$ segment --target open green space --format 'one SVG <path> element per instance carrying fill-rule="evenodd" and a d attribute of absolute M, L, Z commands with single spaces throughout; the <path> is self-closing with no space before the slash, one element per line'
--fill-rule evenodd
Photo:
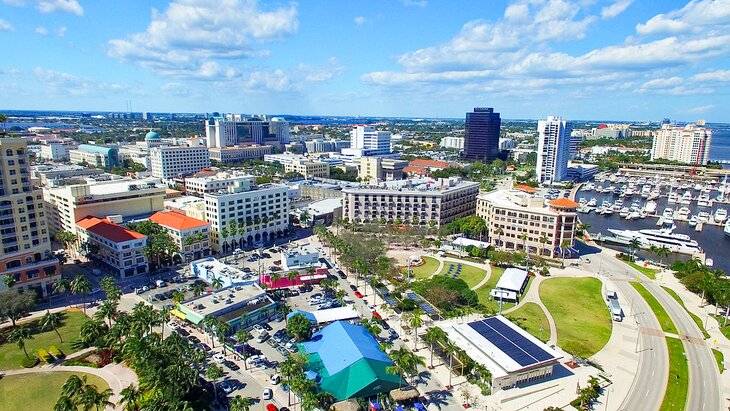
<path fill-rule="evenodd" d="M 40 319 L 17 323 L 20 326 L 25 326 L 29 328 L 33 338 L 25 342 L 26 350 L 31 357 L 36 356 L 39 348 L 47 350 L 52 344 L 59 348 L 66 356 L 78 350 L 75 343 L 78 338 L 80 329 L 83 322 L 86 317 L 82 312 L 75 310 L 69 310 L 61 313 L 62 319 L 62 325 L 57 329 L 63 339 L 62 343 L 58 335 L 51 329 L 41 329 L 40 323 Z M 0 332 L 0 370 L 21 368 L 21 360 L 26 358 L 23 350 L 18 347 L 16 343 L 7 342 L 7 335 L 12 331 L 12 327 L 5 327 Z"/>
<path fill-rule="evenodd" d="M 662 330 L 668 333 L 679 334 L 673 322 L 662 305 L 656 299 L 643 285 L 637 282 L 629 282 L 645 300 L 654 313 L 662 328 Z"/>
<path fill-rule="evenodd" d="M 487 274 L 485 270 L 471 265 L 465 264 L 461 264 L 461 271 L 457 277 L 465 281 L 469 286 L 469 287 L 473 287 L 481 282 Z M 449 266 L 453 264 L 454 266 L 451 272 L 452 277 L 457 268 L 459 263 L 445 261 L 444 266 L 439 275 L 444 275 L 449 271 Z"/>
<path fill-rule="evenodd" d="M 422 266 L 412 267 L 412 272 L 416 279 L 421 279 L 430 277 L 437 270 L 439 265 L 439 261 L 431 257 L 422 257 L 425 262 Z"/>
<path fill-rule="evenodd" d="M 724 312 L 723 315 L 712 315 L 713 318 L 717 321 L 718 325 L 719 328 L 721 332 L 726 338 L 730 340 L 730 319 L 728 320 L 726 325 L 724 327 L 723 324 L 725 323 Z"/>
<path fill-rule="evenodd" d="M 542 308 L 536 303 L 529 302 L 522 305 L 515 310 L 507 314 L 507 317 L 511 320 L 515 322 L 529 333 L 545 343 L 550 339 L 550 329 L 547 317 Z"/>
<path fill-rule="evenodd" d="M 684 303 L 677 293 L 672 289 L 665 286 L 661 287 L 670 294 L 685 310 L 691 317 L 703 334 L 704 338 L 710 338 L 710 334 L 706 331 L 702 321 L 698 316 L 691 312 L 687 309 Z"/>
<path fill-rule="evenodd" d="M 586 359 L 598 352 L 609 340 L 612 328 L 612 321 L 601 291 L 601 282 L 594 278 L 553 278 L 544 281 L 540 284 L 539 293 L 541 299 L 555 322 L 557 330 L 557 342 L 560 347 L 572 354 Z"/>
<path fill-rule="evenodd" d="M 724 354 L 720 351 L 716 349 L 712 349 L 712 351 L 717 363 L 719 371 L 721 374 L 724 370 L 724 366 L 723 361 L 724 363 Z"/>
<path fill-rule="evenodd" d="M 670 361 L 669 366 L 669 377 L 667 386 L 660 410 L 665 411 L 684 410 L 688 393 L 687 391 L 689 379 L 687 362 L 682 342 L 676 338 L 667 337 L 666 340 L 668 348 Z"/>
<path fill-rule="evenodd" d="M 38 373 L 6 376 L 0 379 L 0 409 L 5 410 L 52 410 L 61 393 L 61 387 L 70 376 L 75 374 L 80 376 L 86 375 L 88 384 L 96 385 L 99 392 L 110 387 L 102 378 L 89 374 L 70 372 L 48 372 L 46 373 Z"/>
<path fill-rule="evenodd" d="M 633 262 L 625 261 L 624 262 L 633 268 L 637 270 L 646 276 L 651 279 L 656 279 L 656 274 L 657 274 L 661 271 L 658 269 L 650 268 L 639 265 Z"/>
<path fill-rule="evenodd" d="M 482 286 L 475 290 L 479 300 L 479 303 L 489 308 L 495 312 L 499 311 L 499 301 L 489 300 L 490 291 L 495 288 L 498 281 L 504 273 L 505 269 L 501 267 L 491 266 L 491 275 L 487 282 Z M 504 302 L 501 309 L 505 310 L 516 305 L 513 303 Z"/>

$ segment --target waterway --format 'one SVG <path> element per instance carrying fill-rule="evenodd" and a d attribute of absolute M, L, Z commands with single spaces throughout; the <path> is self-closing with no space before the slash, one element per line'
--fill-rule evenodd
<path fill-rule="evenodd" d="M 673 232 L 686 234 L 698 242 L 701 248 L 705 251 L 707 257 L 714 260 L 714 268 L 721 269 L 730 275 L 730 237 L 725 236 L 722 226 L 705 224 L 701 232 L 696 232 L 695 227 L 691 227 L 686 221 L 675 220 L 676 228 Z M 588 231 L 593 234 L 600 233 L 606 236 L 613 236 L 607 229 L 620 229 L 635 230 L 651 228 L 656 230 L 658 218 L 648 216 L 644 219 L 626 220 L 616 212 L 609 216 L 602 215 L 591 212 L 586 214 L 579 214 L 580 221 L 591 225 Z M 583 197 L 587 200 L 597 198 L 599 207 L 604 200 L 613 204 L 620 197 L 613 194 L 580 190 L 576 195 L 576 201 Z M 690 216 L 701 211 L 706 211 L 713 215 L 716 209 L 721 207 L 730 210 L 730 204 L 716 204 L 711 207 L 700 208 L 694 200 L 690 205 L 686 205 L 691 211 Z M 666 206 L 676 210 L 683 206 L 679 204 L 667 204 L 666 195 L 668 188 L 662 190 L 664 196 L 657 199 L 657 213 L 661 215 Z M 648 201 L 635 194 L 635 196 L 623 198 L 625 207 L 630 207 L 634 199 L 639 200 L 642 206 Z M 641 257 L 656 260 L 660 258 L 643 250 L 637 254 Z M 684 255 L 674 254 L 669 258 L 669 262 L 679 259 L 685 260 L 690 257 Z M 612 248 L 620 249 L 623 247 L 606 244 Z M 699 191 L 691 190 L 695 198 Z M 711 197 L 715 196 L 718 192 L 712 191 Z M 680 190 L 680 195 L 685 191 Z M 609 185 L 606 181 L 603 185 Z"/>

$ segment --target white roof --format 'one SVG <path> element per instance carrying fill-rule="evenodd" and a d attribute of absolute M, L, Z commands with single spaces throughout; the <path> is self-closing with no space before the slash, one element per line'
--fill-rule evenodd
<path fill-rule="evenodd" d="M 452 241 L 452 245 L 466 247 L 470 245 L 472 245 L 481 248 L 487 248 L 489 245 L 489 243 L 481 241 L 465 238 L 467 237 L 459 237 Z"/>
<path fill-rule="evenodd" d="M 351 304 L 343 307 L 312 311 L 311 313 L 315 318 L 318 324 L 326 323 L 343 320 L 347 320 L 357 318 L 359 318 L 359 314 L 355 308 Z"/>
<path fill-rule="evenodd" d="M 514 268 L 507 268 L 497 283 L 496 288 L 506 290 L 517 292 L 520 292 L 523 285 L 528 274 L 526 271 L 520 269 Z"/>
<path fill-rule="evenodd" d="M 314 215 L 319 215 L 331 213 L 336 209 L 342 206 L 342 198 L 332 198 L 330 199 L 326 199 L 309 204 L 308 208 L 312 211 Z"/>
<path fill-rule="evenodd" d="M 492 289 L 490 293 L 490 294 L 493 298 L 497 298 L 505 300 L 516 300 L 517 298 L 517 293 L 513 291 L 502 290 L 498 289 Z"/>

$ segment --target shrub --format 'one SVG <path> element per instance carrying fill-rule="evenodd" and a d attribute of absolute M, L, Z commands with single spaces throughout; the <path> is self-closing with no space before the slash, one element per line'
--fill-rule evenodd
<path fill-rule="evenodd" d="M 53 356 L 57 358 L 61 358 L 65 357 L 65 356 L 61 350 L 59 349 L 54 345 L 53 345 L 49 347 L 49 353 L 53 355 Z"/>
<path fill-rule="evenodd" d="M 67 360 L 62 363 L 63 366 L 82 366 L 94 368 L 99 368 L 96 364 L 88 362 L 88 361 L 77 359 L 70 359 L 72 360 Z"/>
<path fill-rule="evenodd" d="M 23 357 L 20 363 L 23 368 L 31 368 L 38 364 L 39 360 L 35 357 L 31 358 Z"/>
<path fill-rule="evenodd" d="M 53 361 L 53 357 L 44 349 L 39 347 L 38 352 L 38 358 L 42 361 L 46 363 L 49 363 Z"/>

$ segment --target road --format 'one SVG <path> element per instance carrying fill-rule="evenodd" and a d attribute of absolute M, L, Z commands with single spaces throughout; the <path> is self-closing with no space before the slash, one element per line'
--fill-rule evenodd
<path fill-rule="evenodd" d="M 668 351 L 660 325 L 643 298 L 633 288 L 627 280 L 643 279 L 643 284 L 662 305 L 676 326 L 681 330 L 689 368 L 689 390 L 686 410 L 712 411 L 721 409 L 720 402 L 719 372 L 713 355 L 697 326 L 684 308 L 656 283 L 650 280 L 639 272 L 613 257 L 614 251 L 605 250 L 599 254 L 590 254 L 591 263 L 587 264 L 593 272 L 598 272 L 613 279 L 622 294 L 633 299 L 633 313 L 629 314 L 635 318 L 641 330 L 639 345 L 640 354 L 639 365 L 631 390 L 622 403 L 621 410 L 655 410 L 660 407 L 667 381 L 668 365 Z"/>

